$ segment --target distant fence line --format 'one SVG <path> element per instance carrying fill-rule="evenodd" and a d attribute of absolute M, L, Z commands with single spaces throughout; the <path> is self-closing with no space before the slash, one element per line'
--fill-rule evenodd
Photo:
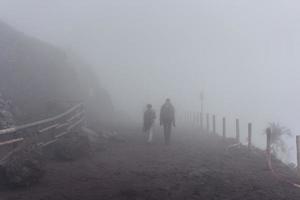
<path fill-rule="evenodd" d="M 207 133 L 211 134 L 217 134 L 216 128 L 217 129 L 216 115 L 212 115 L 208 113 L 205 114 L 200 112 L 183 112 L 185 113 L 181 116 L 181 120 L 183 123 L 187 123 L 191 125 L 199 126 L 200 130 Z M 252 142 L 252 123 L 248 123 L 247 126 L 247 145 L 249 149 L 250 151 L 253 145 Z M 240 134 L 240 122 L 239 118 L 235 118 L 235 139 L 238 145 L 241 143 Z M 271 130 L 267 130 L 266 135 L 266 151 L 269 156 L 271 153 L 271 140 L 272 134 Z M 300 174 L 300 135 L 296 136 L 297 158 L 297 169 Z M 222 117 L 222 135 L 223 139 L 227 139 L 227 126 L 226 117 Z M 212 119 L 212 130 L 210 127 L 211 121 Z"/>

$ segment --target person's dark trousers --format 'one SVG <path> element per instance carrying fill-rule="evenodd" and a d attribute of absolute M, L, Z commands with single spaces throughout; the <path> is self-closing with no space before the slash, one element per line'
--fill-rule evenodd
<path fill-rule="evenodd" d="M 163 124 L 164 128 L 164 133 L 165 143 L 166 145 L 170 144 L 171 134 L 172 127 L 172 123 L 171 122 L 167 122 Z"/>

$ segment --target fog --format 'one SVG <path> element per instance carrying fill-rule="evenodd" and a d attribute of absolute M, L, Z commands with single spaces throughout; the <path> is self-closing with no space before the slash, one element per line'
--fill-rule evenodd
<path fill-rule="evenodd" d="M 69 52 L 75 52 L 87 63 L 94 67 L 103 85 L 109 92 L 116 110 L 121 110 L 129 114 L 132 120 L 140 120 L 141 113 L 146 103 L 152 103 L 157 111 L 167 97 L 171 98 L 178 112 L 200 110 L 200 92 L 204 90 L 205 98 L 204 106 L 205 112 L 214 113 L 219 117 L 227 116 L 233 131 L 235 117 L 239 117 L 243 123 L 253 122 L 255 135 L 261 134 L 268 122 L 278 122 L 290 128 L 295 135 L 300 131 L 298 120 L 300 116 L 300 97 L 297 93 L 300 83 L 300 58 L 298 54 L 300 50 L 300 3 L 295 0 L 257 0 L 245 1 L 229 0 L 225 1 L 209 0 L 188 1 L 170 0 L 131 0 L 127 1 L 117 0 L 63 0 L 42 1 L 38 0 L 0 0 L 0 19 L 15 27 L 25 33 L 58 46 Z"/>

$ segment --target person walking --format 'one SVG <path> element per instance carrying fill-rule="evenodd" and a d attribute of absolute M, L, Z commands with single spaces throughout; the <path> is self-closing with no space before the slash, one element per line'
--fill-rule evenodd
<path fill-rule="evenodd" d="M 167 145 L 170 143 L 172 128 L 173 125 L 175 128 L 175 110 L 173 105 L 172 104 L 170 99 L 168 97 L 165 102 L 161 108 L 160 113 L 160 125 L 163 126 L 164 130 L 164 132 L 165 144 Z"/>
<path fill-rule="evenodd" d="M 156 114 L 154 110 L 152 109 L 152 105 L 148 103 L 146 111 L 144 113 L 144 118 L 143 129 L 146 134 L 148 138 L 147 141 L 148 143 L 152 143 L 153 138 L 153 134 L 154 124 L 156 118 Z"/>

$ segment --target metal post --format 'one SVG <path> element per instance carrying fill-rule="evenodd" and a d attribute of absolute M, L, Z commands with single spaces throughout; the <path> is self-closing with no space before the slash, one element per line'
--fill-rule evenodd
<path fill-rule="evenodd" d="M 266 151 L 268 155 L 268 157 L 271 153 L 271 129 L 269 128 L 268 127 L 266 131 L 267 137 Z"/>
<path fill-rule="evenodd" d="M 213 134 L 216 134 L 216 117 L 217 116 L 213 115 Z"/>
<path fill-rule="evenodd" d="M 209 115 L 207 112 L 206 117 L 207 126 L 206 127 L 207 133 L 209 133 L 210 129 L 210 124 Z"/>
<path fill-rule="evenodd" d="M 201 91 L 200 96 L 201 106 L 200 121 L 200 126 L 202 132 L 204 130 L 203 127 L 204 129 L 203 124 L 203 115 L 204 109 L 203 109 L 204 95 L 203 91 Z"/>
<path fill-rule="evenodd" d="M 300 135 L 296 136 L 296 140 L 297 150 L 297 168 L 299 173 L 300 171 L 300 136 L 298 136 Z"/>
<path fill-rule="evenodd" d="M 195 117 L 194 112 L 191 112 L 192 122 L 193 126 L 195 123 Z"/>
<path fill-rule="evenodd" d="M 223 117 L 223 139 L 226 139 L 226 119 L 227 118 Z"/>
<path fill-rule="evenodd" d="M 239 144 L 240 142 L 240 128 L 239 119 L 236 119 L 236 139 Z"/>
<path fill-rule="evenodd" d="M 251 149 L 252 145 L 252 124 L 250 123 L 248 123 L 248 148 Z"/>
<path fill-rule="evenodd" d="M 203 130 L 203 113 L 201 111 L 200 116 L 200 128 L 202 132 Z"/>

